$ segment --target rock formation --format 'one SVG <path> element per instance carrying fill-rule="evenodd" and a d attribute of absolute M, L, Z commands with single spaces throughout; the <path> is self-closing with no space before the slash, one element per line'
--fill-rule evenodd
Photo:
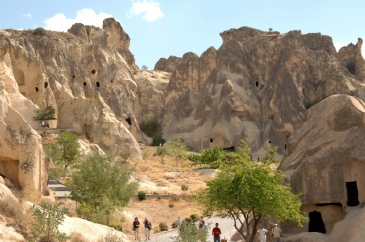
<path fill-rule="evenodd" d="M 356 97 L 344 95 L 333 95 L 310 108 L 303 118 L 303 124 L 293 134 L 288 143 L 287 153 L 279 167 L 286 175 L 287 180 L 290 184 L 294 193 L 302 193 L 303 211 L 310 215 L 314 211 L 319 212 L 319 218 L 313 217 L 313 220 L 323 221 L 328 233 L 332 230 L 334 224 L 342 220 L 345 215 L 344 208 L 348 206 L 356 206 L 365 202 L 365 179 L 361 174 L 365 172 L 365 150 L 363 146 L 365 139 L 365 105 L 363 101 Z M 309 230 L 306 225 L 303 230 Z"/>
<path fill-rule="evenodd" d="M 34 129 L 39 125 L 31 120 L 36 106 L 43 107 L 48 104 L 57 110 L 57 120 L 50 123 L 52 128 L 56 127 L 64 129 L 73 129 L 76 133 L 84 134 L 89 138 L 90 142 L 98 144 L 104 151 L 116 154 L 123 150 L 131 150 L 133 158 L 142 159 L 137 141 L 144 142 L 139 126 L 133 111 L 133 107 L 138 88 L 132 73 L 139 70 L 129 49 L 130 39 L 119 23 L 112 18 L 104 20 L 102 29 L 77 23 L 71 27 L 68 33 L 48 31 L 14 31 L 10 30 L 2 31 L 2 47 L 3 55 L 7 55 L 9 66 L 8 75 L 13 81 L 12 91 L 17 94 L 14 104 L 22 99 L 27 100 L 28 109 L 24 110 L 25 105 L 19 107 L 18 110 L 24 118 Z M 20 98 L 20 92 L 24 97 Z"/>
<path fill-rule="evenodd" d="M 287 140 L 294 131 L 300 127 L 307 108 L 331 95 L 339 93 L 353 95 L 365 98 L 363 85 L 364 66 L 361 54 L 361 38 L 356 46 L 352 45 L 342 49 L 339 56 L 329 36 L 324 36 L 318 33 L 302 35 L 300 31 L 291 31 L 285 34 L 281 34 L 277 32 L 266 32 L 246 27 L 222 32 L 223 45 L 217 50 L 212 47 L 208 48 L 200 57 L 193 53 L 186 53 L 181 60 L 175 59 L 174 63 L 178 63 L 172 73 L 166 92 L 163 125 L 164 137 L 169 140 L 180 139 L 196 150 L 200 150 L 218 145 L 227 148 L 236 146 L 240 139 L 245 139 L 251 148 L 254 159 L 267 148 L 271 146 L 278 146 L 278 152 L 283 155 L 285 151 Z M 167 60 L 160 59 L 155 68 L 166 70 Z M 350 61 L 356 65 L 355 76 L 350 66 L 345 64 Z"/>

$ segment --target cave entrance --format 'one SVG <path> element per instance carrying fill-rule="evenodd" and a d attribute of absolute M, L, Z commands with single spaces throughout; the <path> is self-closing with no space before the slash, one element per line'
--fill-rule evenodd
<path fill-rule="evenodd" d="M 352 181 L 354 182 L 346 182 L 347 198 L 348 198 L 347 205 L 350 206 L 357 206 L 359 205 L 358 194 L 357 184 L 356 181 Z"/>
<path fill-rule="evenodd" d="M 126 122 L 130 125 L 132 125 L 131 118 L 129 118 L 125 119 Z"/>
<path fill-rule="evenodd" d="M 229 152 L 235 152 L 235 147 L 233 146 L 231 147 L 223 148 L 224 151 Z"/>
<path fill-rule="evenodd" d="M 317 232 L 321 233 L 326 234 L 326 229 L 320 212 L 316 211 L 311 211 L 313 212 L 309 212 L 309 219 L 308 232 Z"/>
<path fill-rule="evenodd" d="M 81 125 L 81 130 L 83 134 L 84 134 L 87 139 L 89 139 L 87 131 L 87 124 L 83 124 L 85 125 Z"/>
<path fill-rule="evenodd" d="M 100 83 L 98 82 L 96 82 L 96 86 L 99 87 L 100 87 Z"/>

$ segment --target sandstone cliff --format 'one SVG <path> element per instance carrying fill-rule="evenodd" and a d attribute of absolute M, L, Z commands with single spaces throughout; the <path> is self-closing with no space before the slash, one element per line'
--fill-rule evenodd
<path fill-rule="evenodd" d="M 111 152 L 117 154 L 123 150 L 131 150 L 134 158 L 140 159 L 141 155 L 137 141 L 144 142 L 139 126 L 133 111 L 133 107 L 138 88 L 133 77 L 133 73 L 139 70 L 129 49 L 130 39 L 118 22 L 111 18 L 104 20 L 102 29 L 77 23 L 71 27 L 67 33 L 41 30 L 18 31 L 8 30 L 1 32 L 3 56 L 6 55 L 10 64 L 7 71 L 7 76 L 13 80 L 13 91 L 17 96 L 12 99 L 14 104 L 22 99 L 28 102 L 28 107 L 24 110 L 25 105 L 16 105 L 23 118 L 35 129 L 39 125 L 31 120 L 36 106 L 43 107 L 47 105 L 53 106 L 57 112 L 57 120 L 51 123 L 51 128 L 73 129 L 77 133 L 84 134 L 92 143 L 96 143 L 107 152 Z"/>
<path fill-rule="evenodd" d="M 217 50 L 210 46 L 200 57 L 193 53 L 186 53 L 181 60 L 175 60 L 176 66 L 172 73 L 165 98 L 165 104 L 163 124 L 164 137 L 171 140 L 180 139 L 196 150 L 200 150 L 217 145 L 227 148 L 236 146 L 240 139 L 245 139 L 251 148 L 254 159 L 267 148 L 271 146 L 278 146 L 278 153 L 284 155 L 287 141 L 291 134 L 302 125 L 302 120 L 308 107 L 334 94 L 345 94 L 357 96 L 365 100 L 363 83 L 364 69 L 364 61 L 361 55 L 361 38 L 356 45 L 350 45 L 342 49 L 338 55 L 335 49 L 331 37 L 322 35 L 318 33 L 302 35 L 300 31 L 291 31 L 285 34 L 281 34 L 277 32 L 266 32 L 246 27 L 222 32 L 223 45 Z M 169 61 L 161 59 L 156 65 L 156 69 L 169 70 L 164 67 Z M 355 70 L 351 69 L 355 65 Z"/>

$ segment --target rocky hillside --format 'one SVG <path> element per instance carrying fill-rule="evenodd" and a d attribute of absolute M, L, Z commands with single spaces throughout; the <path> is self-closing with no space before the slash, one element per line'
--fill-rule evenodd
<path fill-rule="evenodd" d="M 365 64 L 361 54 L 362 40 L 343 48 L 337 53 L 334 47 L 331 37 L 316 33 L 303 35 L 300 31 L 293 31 L 283 34 L 276 32 L 266 32 L 246 27 L 238 29 L 233 29 L 220 33 L 223 43 L 218 50 L 212 47 L 208 48 L 200 57 L 193 53 L 187 53 L 181 58 L 173 57 L 160 59 L 155 66 L 155 70 L 172 71 L 165 98 L 165 107 L 163 115 L 163 124 L 164 136 L 168 139 L 180 139 L 197 150 L 201 150 L 216 145 L 228 148 L 236 146 L 242 138 L 247 141 L 252 150 L 254 158 L 270 146 L 278 146 L 278 152 L 283 156 L 287 145 L 288 139 L 294 131 L 302 125 L 304 115 L 309 107 L 334 94 L 349 94 L 365 100 L 364 87 Z"/>

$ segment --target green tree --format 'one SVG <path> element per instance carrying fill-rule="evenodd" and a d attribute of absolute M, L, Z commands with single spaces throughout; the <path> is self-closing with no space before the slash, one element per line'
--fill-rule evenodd
<path fill-rule="evenodd" d="M 168 155 L 174 157 L 176 164 L 176 168 L 178 165 L 178 159 L 179 159 L 183 158 L 188 150 L 188 148 L 185 144 L 178 141 L 173 141 L 163 146 L 167 149 Z"/>
<path fill-rule="evenodd" d="M 153 156 L 157 156 L 161 157 L 161 164 L 164 164 L 164 158 L 167 154 L 168 156 L 168 149 L 167 151 L 166 147 L 162 146 L 159 146 L 156 151 L 153 155 Z"/>
<path fill-rule="evenodd" d="M 308 220 L 300 211 L 301 205 L 300 194 L 296 195 L 292 193 L 289 185 L 284 185 L 284 175 L 279 171 L 271 169 L 268 165 L 252 162 L 243 161 L 235 165 L 222 167 L 217 177 L 207 183 L 207 188 L 194 194 L 193 198 L 197 201 L 201 209 L 207 214 L 217 213 L 218 215 L 231 217 L 234 221 L 234 225 L 237 231 L 244 237 L 246 241 L 254 241 L 258 223 L 262 220 L 271 217 L 277 221 L 293 220 L 299 224 Z M 244 224 L 247 229 L 247 235 L 242 230 Z"/>
<path fill-rule="evenodd" d="M 33 241 L 41 237 L 47 238 L 47 241 L 53 241 L 50 239 L 56 239 L 59 241 L 65 241 L 68 237 L 63 233 L 58 232 L 58 226 L 63 223 L 64 219 L 64 215 L 68 213 L 68 210 L 65 208 L 59 208 L 59 204 L 54 205 L 44 202 L 39 205 L 33 205 L 32 210 L 33 216 L 35 220 L 35 224 L 33 225 L 32 232 L 32 236 L 30 237 L 30 241 Z"/>
<path fill-rule="evenodd" d="M 137 193 L 138 185 L 138 181 L 129 181 L 133 170 L 131 167 L 116 162 L 114 156 L 110 155 L 105 155 L 95 154 L 83 157 L 77 165 L 71 175 L 71 179 L 68 183 L 68 187 L 71 193 L 72 199 L 80 203 L 80 207 L 79 211 L 82 216 L 91 221 L 109 225 L 109 218 L 112 212 L 127 205 L 132 197 Z"/>
<path fill-rule="evenodd" d="M 33 120 L 36 121 L 56 120 L 55 113 L 55 109 L 51 106 L 47 106 L 44 108 L 42 108 L 35 110 L 36 116 L 33 117 Z"/>
<path fill-rule="evenodd" d="M 276 145 L 275 147 L 271 147 L 266 150 L 266 154 L 263 157 L 263 158 L 262 162 L 267 165 L 274 164 L 276 164 L 280 162 L 281 161 L 275 158 L 275 157 L 277 149 Z"/>
<path fill-rule="evenodd" d="M 60 132 L 57 139 L 57 143 L 60 147 L 60 157 L 63 162 L 65 171 L 71 163 L 76 160 L 79 155 L 79 153 L 78 149 L 80 148 L 80 144 L 78 142 L 79 138 L 77 135 L 65 131 L 61 132 Z"/>
<path fill-rule="evenodd" d="M 212 148 L 208 148 L 203 151 L 200 158 L 201 158 L 201 164 L 212 164 L 212 163 L 217 161 L 223 157 L 225 153 L 221 147 L 217 146 L 216 146 Z"/>

